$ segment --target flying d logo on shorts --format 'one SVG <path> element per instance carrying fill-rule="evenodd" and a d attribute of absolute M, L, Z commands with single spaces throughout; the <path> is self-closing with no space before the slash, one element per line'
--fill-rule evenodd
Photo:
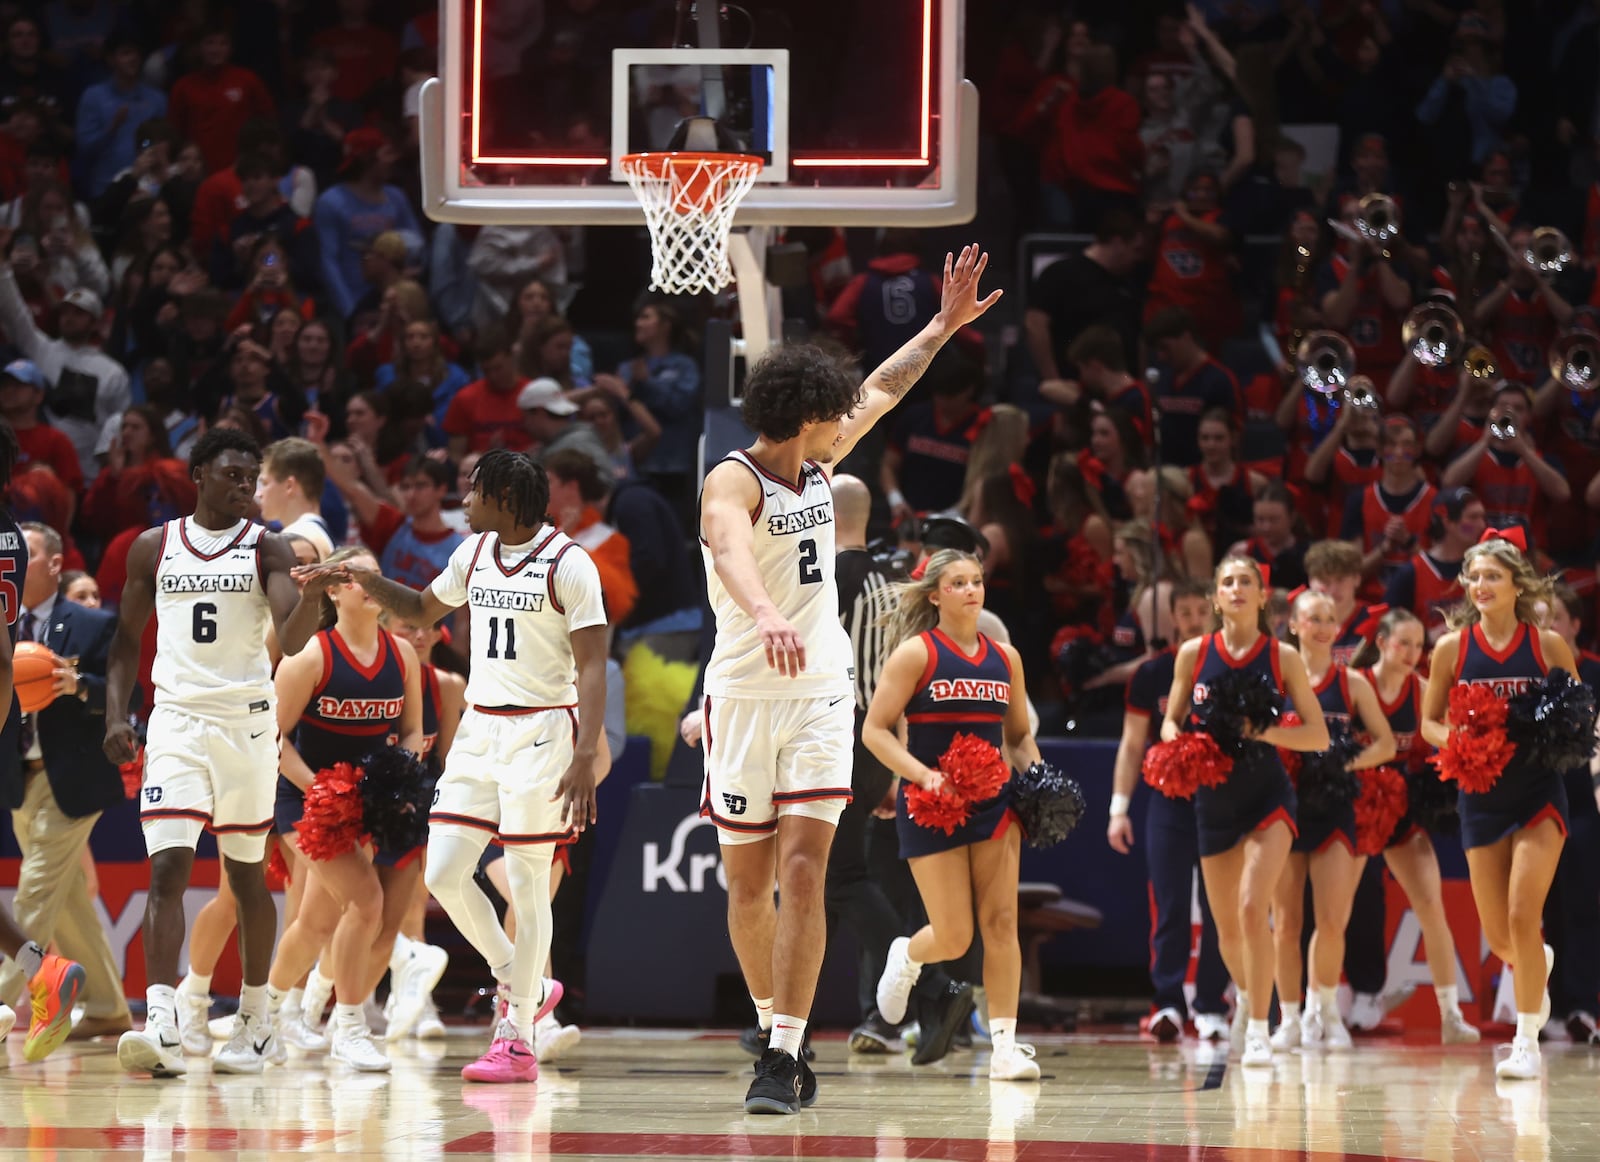
<path fill-rule="evenodd" d="M 160 803 L 163 797 L 163 789 L 158 786 L 146 786 L 144 789 L 144 794 L 147 804 L 154 805 Z"/>
<path fill-rule="evenodd" d="M 747 797 L 726 793 L 722 794 L 728 812 L 732 815 L 743 815 L 747 808 Z"/>

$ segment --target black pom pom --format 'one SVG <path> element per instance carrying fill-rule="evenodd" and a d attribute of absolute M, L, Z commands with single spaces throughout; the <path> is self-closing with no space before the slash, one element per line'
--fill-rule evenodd
<path fill-rule="evenodd" d="M 1212 736 L 1224 752 L 1236 754 L 1243 750 L 1249 735 L 1276 726 L 1279 722 L 1284 708 L 1283 695 L 1269 675 L 1254 670 L 1231 670 L 1208 684 L 1205 701 L 1194 706 L 1194 713 L 1204 730 Z"/>
<path fill-rule="evenodd" d="M 418 757 L 408 750 L 396 747 L 385 747 L 366 756 L 359 764 L 364 773 L 360 786 L 363 805 L 363 820 L 376 848 L 394 853 L 403 853 L 423 844 L 427 836 L 426 768 Z"/>
<path fill-rule="evenodd" d="M 1360 795 L 1360 780 L 1355 772 L 1347 769 L 1346 764 L 1364 749 L 1342 721 L 1329 721 L 1330 745 L 1325 751 L 1302 753 L 1297 785 L 1297 792 L 1301 805 L 1314 814 L 1334 814 L 1353 804 Z"/>
<path fill-rule="evenodd" d="M 1080 822 L 1087 809 L 1081 789 L 1076 781 L 1050 763 L 1033 763 L 1025 770 L 1014 775 L 1011 785 L 1012 807 L 1016 811 L 1030 847 L 1048 848 L 1064 840 Z"/>
<path fill-rule="evenodd" d="M 1440 778 L 1437 769 L 1428 763 L 1407 771 L 1408 817 L 1430 834 L 1453 835 L 1459 833 L 1460 819 L 1458 811 L 1459 793 L 1455 785 Z"/>
<path fill-rule="evenodd" d="M 1517 746 L 1517 757 L 1541 769 L 1563 771 L 1587 765 L 1595 750 L 1596 699 L 1593 692 L 1564 669 L 1554 669 L 1538 684 L 1510 698 L 1507 707 L 1507 735 Z"/>

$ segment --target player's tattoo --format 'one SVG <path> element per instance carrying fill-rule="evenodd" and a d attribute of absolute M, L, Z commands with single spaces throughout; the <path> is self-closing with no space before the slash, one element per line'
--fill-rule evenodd
<path fill-rule="evenodd" d="M 893 358 L 880 367 L 875 373 L 879 388 L 894 399 L 899 399 L 918 381 L 942 346 L 942 338 L 931 336 L 921 340 L 910 350 Z"/>
<path fill-rule="evenodd" d="M 380 605 L 408 621 L 414 621 L 421 618 L 423 608 L 422 593 L 373 571 L 363 570 L 359 578 L 360 583 L 369 596 Z"/>

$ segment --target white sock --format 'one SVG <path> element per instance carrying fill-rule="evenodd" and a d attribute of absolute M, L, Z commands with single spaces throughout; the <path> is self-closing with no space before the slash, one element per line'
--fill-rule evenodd
<path fill-rule="evenodd" d="M 169 985 L 148 985 L 146 994 L 147 1006 L 146 1029 L 159 1027 L 165 1029 L 176 1028 L 176 1012 L 175 989 Z"/>
<path fill-rule="evenodd" d="M 300 1016 L 303 1005 L 304 990 L 300 988 L 293 988 L 288 991 L 283 1002 L 282 1010 L 288 1017 Z"/>
<path fill-rule="evenodd" d="M 989 1028 L 993 1052 L 998 1053 L 1009 1050 L 1014 1046 L 1017 1022 L 1017 1018 L 990 1018 Z"/>
<path fill-rule="evenodd" d="M 390 972 L 398 972 L 405 964 L 410 957 L 413 941 L 402 933 L 396 933 L 389 963 Z"/>
<path fill-rule="evenodd" d="M 359 1004 L 353 1005 L 338 1003 L 334 1007 L 334 1012 L 332 1024 L 334 1029 L 351 1028 L 365 1025 L 363 1006 Z"/>
<path fill-rule="evenodd" d="M 1282 1002 L 1281 1007 L 1282 1022 L 1286 1024 L 1293 1021 L 1297 1021 L 1301 1018 L 1302 1005 L 1298 1002 Z"/>
<path fill-rule="evenodd" d="M 325 994 L 332 991 L 332 983 L 331 979 L 323 975 L 320 969 L 320 961 L 311 968 L 308 974 L 306 989 L 316 988 Z"/>
<path fill-rule="evenodd" d="M 274 1018 L 282 1011 L 288 992 L 276 988 L 268 983 L 267 988 L 267 1013 Z"/>
<path fill-rule="evenodd" d="M 211 974 L 199 974 L 192 971 L 181 980 L 176 991 L 185 995 L 209 997 L 212 978 Z"/>
<path fill-rule="evenodd" d="M 259 1020 L 265 1018 L 268 1013 L 268 1000 L 267 993 L 268 985 L 249 986 L 244 984 L 241 989 L 239 1009 L 239 1013 L 243 1018 Z"/>
<path fill-rule="evenodd" d="M 535 1016 L 540 1006 L 540 1000 L 536 998 L 513 996 L 510 999 L 508 1015 L 515 1027 L 520 1038 L 531 1045 L 533 1041 L 535 1025 Z"/>
<path fill-rule="evenodd" d="M 1518 1012 L 1516 1024 L 1516 1039 L 1521 1040 L 1527 1040 L 1537 1047 L 1538 1035 L 1543 1025 L 1537 1012 L 1531 1013 Z"/>
<path fill-rule="evenodd" d="M 783 1014 L 774 1014 L 769 1048 L 786 1052 L 798 1060 L 801 1054 L 807 1022 L 803 1019 Z"/>
<path fill-rule="evenodd" d="M 1250 1009 L 1248 995 L 1246 991 L 1241 989 L 1236 990 L 1235 1007 L 1235 1014 L 1248 1016 Z"/>
<path fill-rule="evenodd" d="M 752 1001 L 756 1009 L 758 1026 L 763 1032 L 772 1029 L 774 1015 L 773 1009 L 774 1003 L 774 998 L 758 998 L 751 994 Z"/>
<path fill-rule="evenodd" d="M 1436 986 L 1434 990 L 1441 1015 L 1453 1013 L 1459 1015 L 1460 1011 L 1459 1006 L 1458 986 L 1454 985 Z"/>
<path fill-rule="evenodd" d="M 1247 1038 L 1267 1039 L 1269 1035 L 1269 1022 L 1265 1019 L 1257 1019 L 1251 1018 L 1248 1022 L 1246 1032 Z"/>
<path fill-rule="evenodd" d="M 14 959 L 25 980 L 31 981 L 41 968 L 46 952 L 35 942 L 30 940 L 24 942 L 18 951 Z"/>
<path fill-rule="evenodd" d="M 1332 1022 L 1337 1022 L 1341 1020 L 1337 997 L 1337 986 L 1318 986 L 1316 991 L 1318 1007 L 1325 1021 Z"/>

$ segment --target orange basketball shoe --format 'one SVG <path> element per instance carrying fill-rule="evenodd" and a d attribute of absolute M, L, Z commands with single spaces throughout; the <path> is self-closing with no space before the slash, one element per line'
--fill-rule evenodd
<path fill-rule="evenodd" d="M 77 963 L 55 955 L 46 955 L 40 968 L 29 982 L 32 1004 L 32 1018 L 24 1049 L 25 1059 L 30 1062 L 42 1060 L 62 1044 L 71 1031 L 73 1007 L 85 984 L 86 976 L 84 969 Z"/>

